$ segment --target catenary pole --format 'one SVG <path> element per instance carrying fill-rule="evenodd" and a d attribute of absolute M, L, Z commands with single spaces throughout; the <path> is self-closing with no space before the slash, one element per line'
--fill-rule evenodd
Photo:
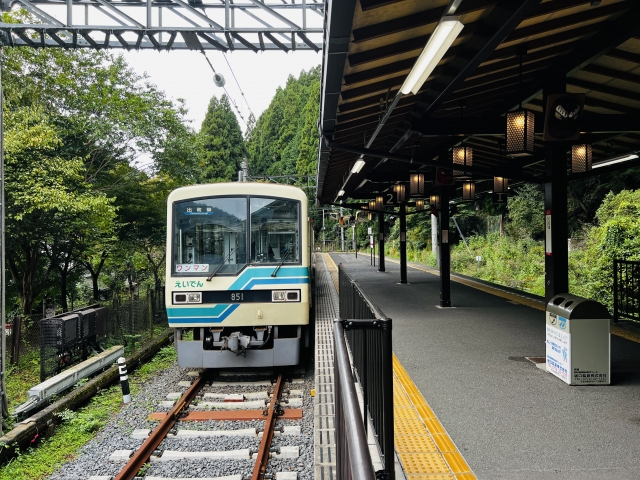
<path fill-rule="evenodd" d="M 1 73 L 4 50 L 0 47 L 0 253 L 0 318 L 2 323 L 1 327 L 0 356 L 0 409 L 2 413 L 2 424 L 0 429 L 0 433 L 4 432 L 6 426 L 4 421 L 8 416 L 8 401 L 6 393 L 5 375 L 6 369 L 6 313 L 5 309 L 6 293 L 5 258 L 5 181 L 4 158 L 4 138 L 3 123 L 4 117 L 3 100 L 2 77 Z"/>

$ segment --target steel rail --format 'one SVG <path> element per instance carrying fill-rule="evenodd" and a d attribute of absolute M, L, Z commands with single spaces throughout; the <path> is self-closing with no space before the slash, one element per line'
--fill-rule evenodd
<path fill-rule="evenodd" d="M 280 408 L 279 401 L 281 393 L 284 375 L 280 374 L 277 380 L 269 407 L 262 438 L 259 449 L 257 454 L 256 461 L 251 480 L 262 480 L 264 477 L 269 457 L 269 451 L 274 433 L 276 419 Z"/>
<path fill-rule="evenodd" d="M 153 431 L 120 472 L 115 478 L 115 480 L 133 480 L 139 471 L 149 459 L 154 450 L 159 446 L 178 419 L 180 414 L 191 402 L 203 387 L 206 381 L 204 373 L 198 377 L 169 413 Z"/>

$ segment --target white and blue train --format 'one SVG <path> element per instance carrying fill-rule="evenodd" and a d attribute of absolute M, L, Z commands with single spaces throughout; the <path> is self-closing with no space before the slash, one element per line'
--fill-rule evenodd
<path fill-rule="evenodd" d="M 167 216 L 166 304 L 169 326 L 175 330 L 175 342 L 180 367 L 220 368 L 295 365 L 299 363 L 303 349 L 311 345 L 310 311 L 312 306 L 312 279 L 313 231 L 308 220 L 306 194 L 299 188 L 283 185 L 238 182 L 189 186 L 178 189 L 169 194 Z"/>

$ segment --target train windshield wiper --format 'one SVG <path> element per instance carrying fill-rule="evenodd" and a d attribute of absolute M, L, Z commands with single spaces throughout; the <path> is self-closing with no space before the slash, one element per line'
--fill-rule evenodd
<path fill-rule="evenodd" d="M 275 269 L 272 273 L 271 275 L 272 277 L 276 277 L 277 273 L 289 255 L 291 253 L 292 249 L 289 249 L 282 257 L 280 261 Z"/>
<path fill-rule="evenodd" d="M 211 281 L 212 279 L 218 272 L 236 249 L 234 248 L 233 250 L 232 248 L 228 254 L 218 266 L 211 274 L 206 280 Z"/>

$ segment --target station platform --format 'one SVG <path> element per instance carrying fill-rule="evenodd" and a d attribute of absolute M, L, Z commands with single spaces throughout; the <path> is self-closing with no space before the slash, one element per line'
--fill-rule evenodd
<path fill-rule="evenodd" d="M 492 480 L 619 480 L 640 479 L 640 335 L 632 324 L 612 324 L 611 349 L 612 384 L 608 386 L 570 386 L 545 371 L 545 317 L 543 300 L 537 297 L 452 275 L 451 294 L 453 308 L 439 308 L 439 279 L 435 270 L 415 264 L 408 264 L 408 284 L 400 285 L 399 264 L 386 258 L 386 272 L 378 272 L 367 255 L 332 253 L 324 255 L 323 265 L 334 275 L 340 263 L 393 323 L 395 430 L 396 453 L 407 479 Z M 414 422 L 413 431 L 399 431 Z"/>

